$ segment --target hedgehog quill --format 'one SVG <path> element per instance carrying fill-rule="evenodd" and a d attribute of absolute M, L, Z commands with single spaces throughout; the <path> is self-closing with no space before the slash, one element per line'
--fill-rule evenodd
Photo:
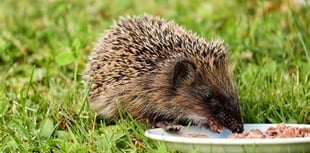
<path fill-rule="evenodd" d="M 100 117 L 106 119 L 116 119 L 119 115 L 118 108 L 138 121 L 152 125 L 152 127 L 160 127 L 170 131 L 179 131 L 182 125 L 192 124 L 201 126 L 205 126 L 216 132 L 220 132 L 224 126 L 234 132 L 243 132 L 243 125 L 240 110 L 236 84 L 229 66 L 227 48 L 219 41 L 213 41 L 207 42 L 202 38 L 178 25 L 172 21 L 168 21 L 161 18 L 145 15 L 142 16 L 124 17 L 115 22 L 113 26 L 102 34 L 89 57 L 89 61 L 84 74 L 84 81 L 90 84 L 89 100 L 91 109 Z"/>

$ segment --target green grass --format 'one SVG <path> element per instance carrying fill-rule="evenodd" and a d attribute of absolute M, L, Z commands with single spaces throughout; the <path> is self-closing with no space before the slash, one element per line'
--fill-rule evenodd
<path fill-rule="evenodd" d="M 231 52 L 231 63 L 234 68 L 238 86 L 240 99 L 242 103 L 242 113 L 245 122 L 264 123 L 268 122 L 277 123 L 281 122 L 294 123 L 310 123 L 310 30 L 310 16 L 309 5 L 296 9 L 268 11 L 263 1 L 254 2 L 217 0 L 205 2 L 201 0 L 187 1 L 180 1 L 176 0 L 167 2 L 158 0 L 144 2 L 134 1 L 116 0 L 112 2 L 99 0 L 81 1 L 70 0 L 66 1 L 55 0 L 47 1 L 34 0 L 30 2 L 26 1 L 2 0 L 0 7 L 0 152 L 168 152 L 168 148 L 164 145 L 146 138 L 142 135 L 146 128 L 131 120 L 127 119 L 120 120 L 116 126 L 108 126 L 96 123 L 94 116 L 88 107 L 87 92 L 81 81 L 81 77 L 88 55 L 101 32 L 110 26 L 111 22 L 120 16 L 146 13 L 161 16 L 168 19 L 173 19 L 178 23 L 207 39 L 219 38 L 224 40 Z"/>

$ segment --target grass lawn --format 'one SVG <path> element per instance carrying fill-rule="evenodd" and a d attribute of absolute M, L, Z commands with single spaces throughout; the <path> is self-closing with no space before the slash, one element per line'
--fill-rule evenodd
<path fill-rule="evenodd" d="M 192 0 L 182 1 L 178 0 L 166 1 L 155 0 L 151 1 L 101 0 L 78 1 L 70 0 L 65 1 L 57 0 L 51 0 L 47 1 L 39 0 L 28 1 L 2 0 L 0 4 L 0 152 L 165 152 L 169 152 L 165 145 L 145 138 L 143 134 L 146 127 L 128 119 L 120 120 L 117 125 L 111 126 L 96 123 L 94 115 L 89 108 L 87 98 L 87 92 L 80 79 L 88 56 L 100 33 L 109 27 L 114 20 L 123 15 L 127 15 L 147 13 L 174 20 L 179 24 L 209 40 L 216 38 L 223 39 L 229 47 L 231 56 L 230 60 L 237 80 L 244 121 L 254 123 L 310 123 L 310 22 L 310 6 L 292 6 L 285 2 L 279 3 L 244 1 L 211 0 L 206 2 L 202 0 Z"/>

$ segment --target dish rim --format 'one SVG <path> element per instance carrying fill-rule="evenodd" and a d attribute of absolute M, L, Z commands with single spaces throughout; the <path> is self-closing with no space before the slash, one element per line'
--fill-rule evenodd
<path fill-rule="evenodd" d="M 150 129 L 145 132 L 145 136 L 155 140 L 170 142 L 177 143 L 199 144 L 203 144 L 224 145 L 251 145 L 255 144 L 259 145 L 262 144 L 266 145 L 283 144 L 296 144 L 309 143 L 310 145 L 310 137 L 294 138 L 278 138 L 254 139 L 238 139 L 218 138 L 198 138 L 184 137 L 169 135 L 162 135 L 164 134 L 164 130 L 160 128 L 155 128 L 157 129 Z M 252 126 L 275 126 L 279 124 L 255 124 L 248 123 L 243 125 Z M 310 128 L 310 124 L 286 124 L 284 125 L 290 126 L 305 127 Z M 156 134 L 153 132 L 158 132 L 162 134 Z"/>

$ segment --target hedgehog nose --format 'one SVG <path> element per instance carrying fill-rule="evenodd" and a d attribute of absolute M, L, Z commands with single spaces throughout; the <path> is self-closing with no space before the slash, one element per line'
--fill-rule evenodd
<path fill-rule="evenodd" d="M 237 124 L 239 125 L 235 127 L 232 131 L 234 134 L 235 132 L 239 133 L 243 132 L 244 128 L 243 129 L 243 124 Z"/>

